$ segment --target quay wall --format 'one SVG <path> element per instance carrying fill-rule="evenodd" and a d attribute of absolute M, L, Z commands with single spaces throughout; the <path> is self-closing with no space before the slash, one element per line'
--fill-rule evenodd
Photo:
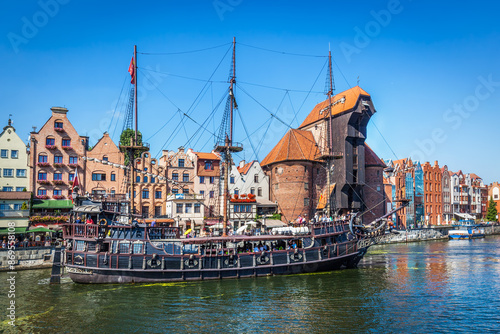
<path fill-rule="evenodd" d="M 48 268 L 52 266 L 55 249 L 54 247 L 32 247 L 28 248 L 18 248 L 14 250 L 14 256 L 9 255 L 9 249 L 0 249 L 0 271 L 31 269 Z M 9 261 L 13 261 L 14 268 L 12 270 L 10 267 Z"/>
<path fill-rule="evenodd" d="M 397 233 L 386 234 L 383 238 L 380 244 L 401 243 L 433 240 L 448 239 L 448 231 L 454 229 L 453 227 L 433 227 L 429 228 L 425 228 L 404 230 L 397 230 Z M 488 226 L 483 226 L 486 235 L 500 234 L 500 225 L 490 225 Z"/>

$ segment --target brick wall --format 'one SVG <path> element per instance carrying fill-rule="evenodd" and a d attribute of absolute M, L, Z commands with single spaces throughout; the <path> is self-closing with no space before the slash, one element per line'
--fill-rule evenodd
<path fill-rule="evenodd" d="M 57 107 L 53 107 L 51 116 L 38 132 L 32 132 L 30 140 L 30 187 L 36 197 L 39 193 L 40 188 L 46 192 L 46 197 L 54 199 L 54 190 L 61 190 L 61 197 L 68 198 L 71 193 L 70 187 L 72 183 L 70 177 L 78 167 L 81 187 L 81 191 L 86 191 L 85 186 L 85 163 L 81 157 L 84 156 L 88 143 L 88 138 L 79 135 L 67 117 L 68 109 Z M 62 177 L 61 184 L 54 184 L 54 173 L 61 173 Z M 46 166 L 42 166 L 39 162 L 40 156 L 46 156 Z M 62 157 L 62 163 L 54 166 L 55 156 Z M 39 172 L 46 173 L 46 180 L 40 180 L 39 181 Z M 63 148 L 63 140 L 69 140 L 69 146 Z M 70 157 L 76 159 L 76 165 L 70 165 Z M 47 146 L 47 139 L 53 140 L 53 145 Z M 55 130 L 57 122 L 60 130 Z M 42 184 L 46 181 L 47 184 Z"/>
<path fill-rule="evenodd" d="M 115 193 L 117 194 L 126 193 L 126 187 L 123 186 L 124 170 L 121 168 L 113 166 L 112 163 L 123 165 L 124 163 L 124 155 L 110 138 L 108 133 L 105 133 L 92 150 L 87 152 L 87 157 L 98 159 L 101 161 L 107 159 L 108 164 L 98 163 L 89 161 L 87 163 L 86 176 L 86 183 L 85 188 L 90 193 L 98 191 L 103 191 L 109 194 Z M 100 177 L 92 174 L 105 174 L 104 180 Z"/>
<path fill-rule="evenodd" d="M 384 215 L 385 213 L 386 202 L 385 199 L 383 179 L 383 167 L 379 166 L 367 166 L 365 169 L 365 171 L 364 204 L 365 202 L 367 212 L 363 216 L 363 221 L 366 223 L 370 222 Z"/>

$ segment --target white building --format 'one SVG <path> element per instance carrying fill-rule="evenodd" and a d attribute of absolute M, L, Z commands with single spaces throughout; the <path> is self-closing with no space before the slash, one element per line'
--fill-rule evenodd
<path fill-rule="evenodd" d="M 0 191 L 23 191 L 24 189 L 28 190 L 29 181 L 28 170 L 28 160 L 26 146 L 19 136 L 17 134 L 10 118 L 9 119 L 8 124 L 0 135 Z"/>
<path fill-rule="evenodd" d="M 190 229 L 194 229 L 198 234 L 203 226 L 205 208 L 203 204 L 203 196 L 196 194 L 172 194 L 167 196 L 166 205 L 166 214 L 168 218 L 173 218 L 177 226 L 181 227 L 185 230 Z"/>

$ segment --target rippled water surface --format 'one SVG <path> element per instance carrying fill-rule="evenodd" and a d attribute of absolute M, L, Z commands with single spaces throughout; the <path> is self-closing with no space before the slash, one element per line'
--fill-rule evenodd
<path fill-rule="evenodd" d="M 50 270 L 19 271 L 16 276 L 16 331 L 12 330 L 4 316 L 8 301 L 7 272 L 0 273 L 1 305 L 2 312 L 0 332 L 41 333 L 162 333 L 185 332 L 241 333 L 260 332 L 294 333 L 373 332 L 391 333 L 500 332 L 500 235 L 478 240 L 441 241 L 378 246 L 372 247 L 357 269 L 314 274 L 235 280 L 150 284 L 108 285 L 80 285 L 66 279 L 59 285 L 48 285 Z"/>

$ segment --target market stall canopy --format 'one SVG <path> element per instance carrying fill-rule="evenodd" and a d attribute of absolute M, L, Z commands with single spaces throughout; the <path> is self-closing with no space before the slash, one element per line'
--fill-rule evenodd
<path fill-rule="evenodd" d="M 26 227 L 15 227 L 14 230 L 14 234 L 24 234 L 26 231 Z M 6 235 L 8 234 L 13 230 L 9 231 L 9 229 L 5 227 L 6 228 L 0 228 L 0 235 Z"/>
<path fill-rule="evenodd" d="M 280 220 L 274 219 L 266 219 L 264 225 L 269 228 L 279 227 L 283 227 L 288 225 L 284 223 Z"/>
<path fill-rule="evenodd" d="M 72 209 L 73 205 L 71 200 L 38 200 L 38 199 L 33 201 L 32 209 Z"/>
<path fill-rule="evenodd" d="M 223 228 L 223 224 L 221 223 L 217 223 L 208 227 L 212 229 L 214 228 L 217 229 L 221 229 Z"/>
<path fill-rule="evenodd" d="M 55 232 L 47 228 L 43 227 L 38 227 L 27 231 L 27 233 L 45 232 L 50 232 L 52 233 Z"/>

